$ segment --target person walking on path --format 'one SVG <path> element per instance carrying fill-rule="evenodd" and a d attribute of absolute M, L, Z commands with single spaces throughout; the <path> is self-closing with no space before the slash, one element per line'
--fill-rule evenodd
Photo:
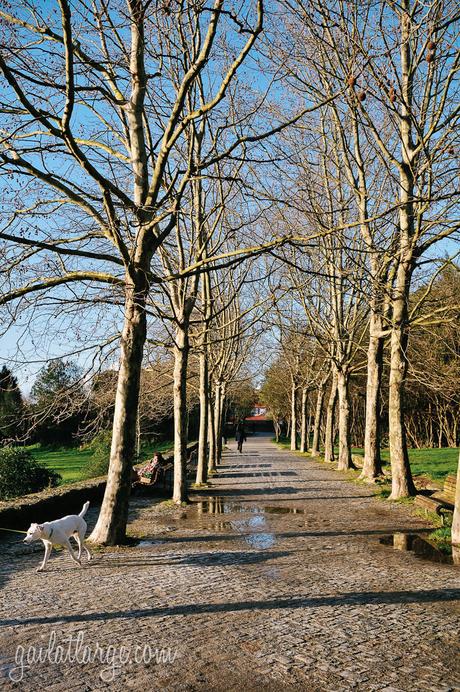
<path fill-rule="evenodd" d="M 246 440 L 246 435 L 244 427 L 244 421 L 239 421 L 236 427 L 235 440 L 236 438 L 237 446 L 238 450 L 241 455 L 242 452 L 242 448 L 243 444 Z"/>

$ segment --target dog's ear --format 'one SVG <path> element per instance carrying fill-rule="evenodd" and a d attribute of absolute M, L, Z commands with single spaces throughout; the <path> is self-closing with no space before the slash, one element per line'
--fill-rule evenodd
<path fill-rule="evenodd" d="M 44 524 L 40 525 L 41 524 L 37 524 L 37 528 L 41 531 L 43 531 L 44 527 Z"/>

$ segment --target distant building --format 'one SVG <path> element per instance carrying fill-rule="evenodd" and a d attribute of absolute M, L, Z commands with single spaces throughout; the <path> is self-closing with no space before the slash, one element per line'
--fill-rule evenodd
<path fill-rule="evenodd" d="M 267 412 L 267 408 L 264 404 L 256 403 L 252 409 L 251 412 L 251 416 L 249 417 L 256 417 L 258 418 L 262 416 L 266 416 Z"/>
<path fill-rule="evenodd" d="M 249 432 L 271 432 L 274 430 L 273 426 L 273 422 L 270 416 L 267 415 L 268 407 L 262 403 L 256 403 L 253 407 L 250 415 L 245 418 L 245 420 Z"/>

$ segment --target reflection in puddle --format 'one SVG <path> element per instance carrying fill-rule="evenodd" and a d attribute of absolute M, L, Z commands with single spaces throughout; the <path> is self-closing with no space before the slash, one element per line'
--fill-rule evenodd
<path fill-rule="evenodd" d="M 157 540 L 141 540 L 137 543 L 136 547 L 141 548 L 145 548 L 149 547 L 163 543 L 163 541 Z"/>
<path fill-rule="evenodd" d="M 287 508 L 265 507 L 246 505 L 236 502 L 230 502 L 219 497 L 212 497 L 204 501 L 194 503 L 198 516 L 205 515 L 223 515 L 244 514 L 244 516 L 217 522 L 212 525 L 214 529 L 221 530 L 232 530 L 239 534 L 244 541 L 253 548 L 258 549 L 265 549 L 270 548 L 275 544 L 276 540 L 274 534 L 262 531 L 266 524 L 266 520 L 265 513 L 272 513 L 289 513 L 294 511 Z"/>
<path fill-rule="evenodd" d="M 437 548 L 431 543 L 418 534 L 395 533 L 395 534 L 385 536 L 380 538 L 379 542 L 384 545 L 392 546 L 396 550 L 405 551 L 409 551 L 413 553 L 418 557 L 438 563 L 459 564 L 458 560 L 454 560 L 452 555 L 442 551 Z"/>
<path fill-rule="evenodd" d="M 269 533 L 253 533 L 255 534 L 244 535 L 243 537 L 246 542 L 253 548 L 262 549 L 271 548 L 275 543 L 275 538 L 273 534 Z"/>
<path fill-rule="evenodd" d="M 304 509 L 288 507 L 278 507 L 272 506 L 270 507 L 263 507 L 263 511 L 269 514 L 306 514 L 306 511 Z"/>
<path fill-rule="evenodd" d="M 246 507 L 239 503 L 225 501 L 221 498 L 217 497 L 215 498 L 209 498 L 209 500 L 192 503 L 196 506 L 198 514 L 223 514 L 246 513 L 260 514 L 263 510 L 259 507 Z"/>
<path fill-rule="evenodd" d="M 236 513 L 267 514 L 306 514 L 305 509 L 289 507 L 281 506 L 257 506 L 245 505 L 241 503 L 228 501 L 219 497 L 211 498 L 205 501 L 194 502 L 198 514 L 232 514 Z"/>

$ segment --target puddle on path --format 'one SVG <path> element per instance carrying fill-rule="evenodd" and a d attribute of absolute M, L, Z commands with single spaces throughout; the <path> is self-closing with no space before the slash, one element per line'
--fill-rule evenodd
<path fill-rule="evenodd" d="M 287 507 L 271 506 L 266 506 L 268 507 L 263 507 L 263 511 L 269 514 L 307 514 L 306 510 L 298 508 Z"/>
<path fill-rule="evenodd" d="M 274 534 L 268 533 L 253 533 L 255 534 L 242 535 L 243 539 L 253 548 L 260 549 L 265 549 L 273 547 L 276 541 Z"/>
<path fill-rule="evenodd" d="M 241 503 L 228 501 L 216 496 L 215 498 L 209 498 L 205 501 L 194 502 L 192 506 L 195 506 L 198 514 L 230 514 L 239 513 L 262 514 L 306 514 L 305 509 L 289 507 L 281 506 L 268 506 L 246 505 Z"/>
<path fill-rule="evenodd" d="M 165 541 L 159 540 L 141 540 L 137 543 L 136 547 L 139 548 L 145 548 L 153 546 L 158 545 L 164 542 Z"/>
<path fill-rule="evenodd" d="M 391 546 L 393 549 L 405 552 L 411 552 L 421 559 L 428 560 L 435 563 L 454 564 L 460 564 L 452 555 L 442 551 L 419 534 L 403 533 L 394 533 L 382 537 L 378 540 L 382 545 Z"/>
<path fill-rule="evenodd" d="M 210 498 L 203 502 L 194 502 L 188 509 L 197 510 L 187 513 L 187 521 L 180 525 L 185 528 L 189 527 L 196 529 L 201 527 L 195 521 L 208 514 L 209 518 L 225 515 L 225 520 L 205 524 L 201 528 L 205 531 L 212 530 L 235 532 L 235 540 L 244 540 L 251 548 L 264 550 L 273 547 L 276 542 L 276 535 L 266 530 L 266 514 L 273 510 L 281 509 L 281 513 L 286 513 L 287 508 L 268 508 L 225 501 L 221 498 Z M 163 543 L 169 539 L 161 537 L 160 540 L 144 539 L 139 541 L 136 547 L 147 548 Z M 235 518 L 230 517 L 236 514 Z"/>

